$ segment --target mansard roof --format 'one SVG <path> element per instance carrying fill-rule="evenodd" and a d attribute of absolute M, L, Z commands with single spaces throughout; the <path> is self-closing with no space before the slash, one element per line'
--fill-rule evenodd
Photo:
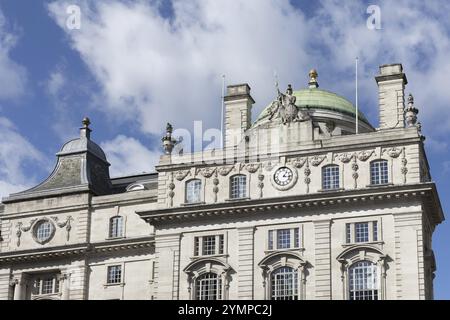
<path fill-rule="evenodd" d="M 109 174 L 109 164 L 103 151 L 97 144 L 90 139 L 91 130 L 89 127 L 90 122 L 88 118 L 83 119 L 83 126 L 80 130 L 80 137 L 67 142 L 57 154 L 57 163 L 54 170 L 48 178 L 40 184 L 28 190 L 10 195 L 8 198 L 3 199 L 3 203 L 13 202 L 30 199 L 74 193 L 85 192 L 90 192 L 95 195 L 102 195 L 111 193 L 112 187 Z"/>

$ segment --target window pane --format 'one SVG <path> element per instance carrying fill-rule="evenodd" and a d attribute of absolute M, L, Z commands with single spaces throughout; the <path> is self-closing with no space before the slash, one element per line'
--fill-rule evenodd
<path fill-rule="evenodd" d="M 189 203 L 197 203 L 201 201 L 201 181 L 197 179 L 198 180 L 192 180 L 186 183 L 186 202 Z"/>
<path fill-rule="evenodd" d="M 371 173 L 371 184 L 375 185 L 380 184 L 387 184 L 388 182 L 388 163 L 385 159 L 380 161 L 373 161 L 370 166 Z"/>
<path fill-rule="evenodd" d="M 222 284 L 221 279 L 217 274 L 209 273 L 203 275 L 196 279 L 195 286 L 195 298 L 198 300 L 217 300 L 221 299 Z"/>
<path fill-rule="evenodd" d="M 199 256 L 199 244 L 200 240 L 199 237 L 195 237 L 194 252 L 194 256 Z"/>
<path fill-rule="evenodd" d="M 279 229 L 281 230 L 277 230 L 277 249 L 286 249 L 291 247 L 290 230 L 291 229 Z"/>
<path fill-rule="evenodd" d="M 219 237 L 219 254 L 223 254 L 224 252 L 224 237 L 225 236 L 221 235 Z"/>
<path fill-rule="evenodd" d="M 231 182 L 230 197 L 233 199 L 245 198 L 246 196 L 246 176 L 244 175 L 236 175 L 231 178 Z"/>
<path fill-rule="evenodd" d="M 374 221 L 373 224 L 373 241 L 378 241 L 378 226 L 376 221 Z"/>
<path fill-rule="evenodd" d="M 365 223 L 355 223 L 355 242 L 368 242 L 369 240 L 369 223 L 367 222 L 363 222 Z"/>
<path fill-rule="evenodd" d="M 205 255 L 212 255 L 216 254 L 216 237 L 214 236 L 206 236 L 202 238 L 203 242 L 202 254 Z"/>
<path fill-rule="evenodd" d="M 339 188 L 339 166 L 327 166 L 322 169 L 322 189 L 326 190 L 337 189 Z"/>
<path fill-rule="evenodd" d="M 346 224 L 346 243 L 351 243 L 351 224 Z"/>
<path fill-rule="evenodd" d="M 270 230 L 268 236 L 268 249 L 270 250 L 274 249 L 273 246 L 273 230 Z"/>
<path fill-rule="evenodd" d="M 294 246 L 295 248 L 299 248 L 300 246 L 299 240 L 300 242 L 299 235 L 299 228 L 295 228 L 294 231 Z"/>
<path fill-rule="evenodd" d="M 274 271 L 271 275 L 271 300 L 294 300 L 298 299 L 298 276 L 297 271 L 292 268 L 288 267 L 283 267 Z"/>
<path fill-rule="evenodd" d="M 43 280 L 42 290 L 42 294 L 49 294 L 53 293 L 53 278 L 47 278 Z"/>
<path fill-rule="evenodd" d="M 377 269 L 376 265 L 368 261 L 362 261 L 352 265 L 349 269 L 349 296 L 350 300 L 378 300 L 378 289 Z"/>
<path fill-rule="evenodd" d="M 121 278 L 122 280 L 121 273 L 121 266 L 109 266 L 108 268 L 107 283 L 110 284 L 121 283 Z"/>

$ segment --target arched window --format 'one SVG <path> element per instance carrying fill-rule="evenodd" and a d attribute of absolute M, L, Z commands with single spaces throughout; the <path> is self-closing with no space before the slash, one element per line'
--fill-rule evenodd
<path fill-rule="evenodd" d="M 235 175 L 230 178 L 230 198 L 232 199 L 236 199 L 245 198 L 246 196 L 246 176 L 244 175 Z"/>
<path fill-rule="evenodd" d="M 194 180 L 187 181 L 186 184 L 186 203 L 197 203 L 201 201 L 201 180 L 197 179 L 192 179 Z"/>
<path fill-rule="evenodd" d="M 280 267 L 271 273 L 271 300 L 298 300 L 298 272 L 294 268 L 288 267 Z"/>
<path fill-rule="evenodd" d="M 198 277 L 195 281 L 195 300 L 222 300 L 222 282 L 221 277 L 217 274 L 209 272 L 202 275 Z"/>
<path fill-rule="evenodd" d="M 349 273 L 348 279 L 349 283 L 349 300 L 378 300 L 379 292 L 379 284 L 377 272 L 377 267 L 374 263 L 365 260 L 357 262 L 350 266 L 348 273 Z"/>
<path fill-rule="evenodd" d="M 370 181 L 371 185 L 375 185 L 386 184 L 388 183 L 388 161 L 386 160 L 375 160 L 377 161 L 372 161 L 370 164 Z"/>
<path fill-rule="evenodd" d="M 110 238 L 114 238 L 123 237 L 123 217 L 121 216 L 115 216 L 110 219 L 109 232 L 109 236 Z"/>
<path fill-rule="evenodd" d="M 323 190 L 327 190 L 338 189 L 339 187 L 339 166 L 337 165 L 330 165 L 322 168 L 322 188 Z"/>

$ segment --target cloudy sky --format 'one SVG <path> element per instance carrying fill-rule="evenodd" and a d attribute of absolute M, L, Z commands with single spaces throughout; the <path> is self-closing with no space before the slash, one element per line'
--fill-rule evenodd
<path fill-rule="evenodd" d="M 294 89 L 305 88 L 308 80 L 308 69 L 318 69 L 320 86 L 354 100 L 354 59 L 358 55 L 360 63 L 360 107 L 375 127 L 378 122 L 376 75 L 380 64 L 402 62 L 408 79 L 407 93 L 413 93 L 426 137 L 426 145 L 433 178 L 437 182 L 445 212 L 449 212 L 450 146 L 448 136 L 450 132 L 450 19 L 450 1 L 371 1 L 233 0 L 187 0 L 56 1 L 0 0 L 0 197 L 31 186 L 46 178 L 53 168 L 56 153 L 64 142 L 76 135 L 84 115 L 91 117 L 94 140 L 102 146 L 107 154 L 113 176 L 151 171 L 160 154 L 160 138 L 168 121 L 178 128 L 192 129 L 194 120 L 202 120 L 203 128 L 220 128 L 222 75 L 226 75 L 226 84 L 249 82 L 255 99 L 254 118 L 274 97 L 274 69 L 278 75 L 281 88 L 292 82 Z M 434 239 L 438 268 L 435 286 L 437 298 L 450 299 L 450 253 L 447 248 L 450 240 L 450 227 L 445 223 L 438 227 Z M 367 28 L 369 3 L 380 7 L 380 28 Z M 81 10 L 80 28 L 74 28 L 68 8 L 76 4 Z"/>

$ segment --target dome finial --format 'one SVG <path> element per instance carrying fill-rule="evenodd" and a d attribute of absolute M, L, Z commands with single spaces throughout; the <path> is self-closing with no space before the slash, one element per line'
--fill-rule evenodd
<path fill-rule="evenodd" d="M 308 85 L 309 83 L 309 88 L 318 88 L 319 86 L 318 81 L 317 83 L 318 74 L 316 69 L 311 69 L 309 73 L 309 77 L 310 79 Z"/>
<path fill-rule="evenodd" d="M 88 117 L 84 117 L 82 121 L 82 125 L 83 123 L 84 128 L 88 128 L 91 123 L 89 118 Z"/>
<path fill-rule="evenodd" d="M 90 132 L 92 131 L 89 127 L 89 126 L 91 123 L 89 118 L 88 117 L 84 117 L 82 121 L 83 128 L 80 128 L 80 137 L 83 138 L 87 138 L 89 141 L 90 137 Z"/>

